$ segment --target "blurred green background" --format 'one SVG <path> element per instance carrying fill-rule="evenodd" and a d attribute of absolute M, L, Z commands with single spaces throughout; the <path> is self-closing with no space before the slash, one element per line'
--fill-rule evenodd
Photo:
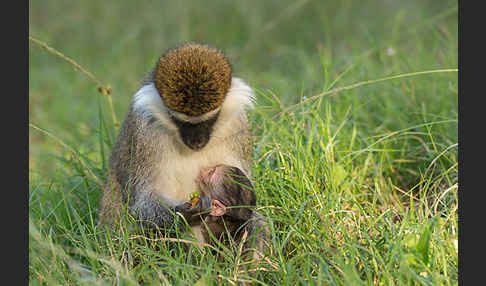
<path fill-rule="evenodd" d="M 322 91 L 327 84 L 326 74 L 338 74 L 350 68 L 339 82 L 338 86 L 395 74 L 439 68 L 457 68 L 457 1 L 285 1 L 79 1 L 46 1 L 29 1 L 29 34 L 63 53 L 94 74 L 97 79 L 113 88 L 113 100 L 118 120 L 122 120 L 131 97 L 140 85 L 142 79 L 165 50 L 184 41 L 196 41 L 211 44 L 225 51 L 233 64 L 235 75 L 244 78 L 254 89 L 274 93 L 286 103 L 295 103 L 303 96 L 310 96 Z M 74 71 L 71 65 L 31 43 L 29 53 L 29 121 L 79 148 L 91 148 L 96 138 L 88 135 L 99 126 L 96 84 L 81 73 Z M 29 148 L 31 174 L 49 175 L 57 165 L 56 155 L 62 155 L 62 147 L 38 131 L 30 129 Z M 455 114 L 457 107 L 454 101 L 437 106 L 437 113 Z M 386 113 L 381 117 L 371 114 L 365 120 L 386 121 Z M 452 80 L 452 89 L 457 88 L 457 81 Z M 389 114 L 396 115 L 397 109 L 392 108 Z M 410 108 L 416 108 L 416 102 L 410 102 Z M 367 102 L 367 97 L 353 100 Z M 376 86 L 383 92 L 383 86 Z M 433 109 L 435 104 L 427 105 Z"/>
<path fill-rule="evenodd" d="M 243 78 L 256 92 L 256 109 L 249 113 L 255 140 L 253 179 L 261 211 L 273 222 L 275 255 L 271 258 L 281 266 L 280 271 L 259 275 L 267 285 L 298 285 L 305 281 L 328 285 L 457 285 L 457 188 L 458 10 L 457 1 L 447 0 L 372 1 L 358 0 L 324 1 L 309 0 L 227 1 L 75 1 L 29 1 L 29 35 L 44 42 L 78 63 L 105 85 L 111 85 L 115 115 L 119 122 L 123 120 L 132 97 L 161 54 L 181 42 L 194 41 L 213 45 L 225 51 L 233 66 L 234 75 Z M 192 285 L 202 272 L 214 279 L 218 275 L 233 277 L 234 266 L 219 265 L 212 256 L 176 254 L 163 247 L 155 252 L 152 248 L 125 237 L 122 241 L 101 238 L 96 222 L 101 185 L 106 173 L 106 160 L 118 128 L 113 125 L 108 97 L 99 93 L 95 82 L 63 60 L 29 41 L 29 280 L 32 285 L 114 285 L 137 285 L 162 271 L 153 281 L 160 285 L 164 274 L 172 281 Z M 438 69 L 451 69 L 455 71 L 405 77 L 361 86 L 301 104 L 279 116 L 281 110 L 324 91 L 385 77 Z M 123 259 L 129 252 L 140 262 L 133 265 Z"/>

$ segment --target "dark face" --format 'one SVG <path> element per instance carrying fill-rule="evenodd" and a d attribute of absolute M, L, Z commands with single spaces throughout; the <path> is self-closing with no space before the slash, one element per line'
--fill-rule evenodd
<path fill-rule="evenodd" d="M 171 120 L 175 123 L 178 129 L 183 142 L 188 147 L 193 150 L 200 150 L 206 146 L 210 139 L 213 127 L 218 117 L 218 113 L 215 116 L 205 121 L 198 123 L 194 124 L 189 122 L 182 121 L 178 119 L 171 115 Z"/>

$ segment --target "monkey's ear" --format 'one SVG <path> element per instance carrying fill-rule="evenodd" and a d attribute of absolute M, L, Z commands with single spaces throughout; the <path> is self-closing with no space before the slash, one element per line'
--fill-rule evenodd
<path fill-rule="evenodd" d="M 211 202 L 211 206 L 212 212 L 209 214 L 212 216 L 221 216 L 225 214 L 226 213 L 226 209 L 225 205 L 220 202 L 221 201 L 216 200 L 212 200 Z"/>

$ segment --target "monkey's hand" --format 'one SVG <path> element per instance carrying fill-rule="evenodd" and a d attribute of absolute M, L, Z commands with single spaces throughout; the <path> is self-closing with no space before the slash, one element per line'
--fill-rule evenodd
<path fill-rule="evenodd" d="M 183 203 L 175 207 L 175 211 L 180 213 L 187 219 L 197 215 L 202 214 L 210 210 L 211 208 L 211 199 L 207 197 L 200 197 L 197 202 L 193 205 L 193 203 L 189 201 Z"/>
<path fill-rule="evenodd" d="M 181 204 L 176 206 L 175 209 L 176 212 L 180 212 L 182 213 L 187 212 L 190 208 L 191 210 L 192 205 L 191 202 L 187 201 L 188 202 L 185 202 Z"/>

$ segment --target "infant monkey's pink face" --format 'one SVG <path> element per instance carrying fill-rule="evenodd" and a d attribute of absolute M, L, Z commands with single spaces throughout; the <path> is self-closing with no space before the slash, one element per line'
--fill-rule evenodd
<path fill-rule="evenodd" d="M 218 165 L 213 167 L 203 168 L 196 179 L 196 183 L 201 194 L 202 195 L 211 198 L 211 207 L 213 210 L 209 215 L 216 216 L 220 216 L 226 213 L 226 206 L 222 203 L 211 196 L 210 192 L 211 186 L 218 186 L 223 178 L 225 166 L 223 165 Z"/>

